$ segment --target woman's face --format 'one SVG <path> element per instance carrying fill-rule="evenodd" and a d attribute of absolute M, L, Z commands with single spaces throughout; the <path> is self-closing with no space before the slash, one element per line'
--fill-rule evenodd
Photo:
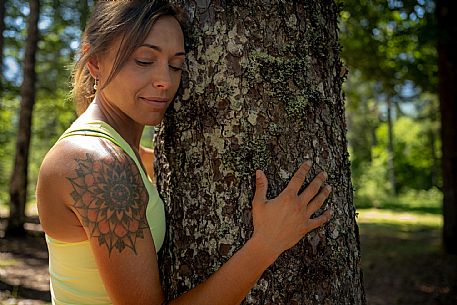
<path fill-rule="evenodd" d="M 136 122 L 142 125 L 157 125 L 162 121 L 165 111 L 172 101 L 180 84 L 182 68 L 185 60 L 183 33 L 177 20 L 170 16 L 163 16 L 156 21 L 142 45 L 136 49 L 118 73 L 107 86 L 100 91 L 102 97 L 114 111 L 119 111 L 126 115 Z M 100 88 L 104 84 L 111 71 L 120 43 L 118 40 L 106 55 L 98 59 L 100 71 Z"/>

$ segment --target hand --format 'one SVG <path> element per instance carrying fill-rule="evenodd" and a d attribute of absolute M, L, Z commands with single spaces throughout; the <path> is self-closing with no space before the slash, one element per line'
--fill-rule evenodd
<path fill-rule="evenodd" d="M 310 231 L 322 225 L 330 219 L 332 215 L 332 210 L 327 210 L 317 218 L 310 218 L 322 205 L 331 192 L 331 188 L 329 185 L 323 186 L 327 178 L 327 174 L 324 172 L 319 173 L 300 195 L 298 193 L 311 167 L 311 161 L 306 161 L 300 167 L 294 175 L 285 189 L 275 198 L 268 201 L 266 197 L 268 185 L 268 180 L 264 173 L 259 169 L 256 173 L 256 190 L 252 204 L 254 231 L 253 238 L 262 240 L 273 253 L 278 256 L 284 251 L 292 247 Z"/>

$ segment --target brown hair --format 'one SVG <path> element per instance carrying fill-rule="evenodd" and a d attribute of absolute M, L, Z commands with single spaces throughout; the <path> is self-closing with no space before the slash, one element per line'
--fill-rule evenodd
<path fill-rule="evenodd" d="M 148 1 L 140 0 L 119 0 L 115 1 L 103 0 L 99 0 L 95 6 L 94 10 L 82 36 L 79 58 L 77 59 L 73 68 L 72 79 L 73 88 L 71 93 L 72 97 L 76 104 L 76 108 L 78 115 L 85 111 L 94 98 L 94 80 L 89 71 L 86 65 L 92 56 L 105 53 L 116 39 L 121 39 L 120 47 L 116 55 L 111 72 L 103 86 L 106 86 L 119 72 L 124 64 L 138 46 L 139 47 L 147 36 L 155 22 L 162 16 L 172 16 L 176 18 L 185 32 L 187 20 L 183 11 L 177 7 L 171 5 L 165 0 L 152 0 Z"/>

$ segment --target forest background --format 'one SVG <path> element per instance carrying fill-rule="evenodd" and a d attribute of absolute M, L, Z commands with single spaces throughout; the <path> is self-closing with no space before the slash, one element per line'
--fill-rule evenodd
<path fill-rule="evenodd" d="M 340 26 L 341 57 L 347 69 L 345 87 L 349 150 L 354 191 L 354 201 L 359 213 L 363 249 L 365 233 L 366 244 L 373 247 L 380 246 L 379 239 L 374 242 L 369 238 L 375 236 L 393 236 L 397 234 L 426 233 L 429 240 L 423 247 L 430 247 L 430 251 L 441 252 L 441 240 L 443 188 L 440 111 L 438 89 L 438 68 L 436 2 L 431 0 L 348 0 L 341 3 Z M 71 65 L 76 55 L 82 30 L 94 1 L 42 0 L 40 9 L 38 49 L 36 59 L 36 99 L 33 111 L 30 151 L 28 165 L 27 206 L 33 211 L 35 186 L 40 163 L 46 153 L 75 117 L 73 104 L 68 98 Z M 1 51 L 0 120 L 0 217 L 7 218 L 9 210 L 11 174 L 13 170 L 23 78 L 24 51 L 27 39 L 28 0 L 1 0 L 4 8 Z M 455 290 L 443 283 L 442 287 L 426 285 L 422 288 L 439 298 Z M 369 269 L 377 258 L 375 252 L 368 249 L 364 267 Z M 145 131 L 143 144 L 151 147 L 154 128 Z M 404 251 L 420 251 L 421 245 L 415 244 Z M 373 223 L 383 223 L 383 227 L 372 228 Z M 400 254 L 393 250 L 392 255 Z"/>

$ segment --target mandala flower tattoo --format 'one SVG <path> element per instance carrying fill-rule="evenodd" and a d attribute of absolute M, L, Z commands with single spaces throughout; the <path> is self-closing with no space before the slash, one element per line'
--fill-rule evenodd
<path fill-rule="evenodd" d="M 110 160 L 97 160 L 90 154 L 86 154 L 86 159 L 77 159 L 76 178 L 67 177 L 73 188 L 71 195 L 74 202 L 74 207 L 81 217 L 84 226 L 88 228 L 91 236 L 97 238 L 100 246 L 106 246 L 110 255 L 114 248 L 120 252 L 129 247 L 136 255 L 135 245 L 137 238 L 144 238 L 143 230 L 148 228 L 146 217 L 146 210 L 148 199 L 148 195 L 136 164 L 128 156 L 112 151 Z"/>

